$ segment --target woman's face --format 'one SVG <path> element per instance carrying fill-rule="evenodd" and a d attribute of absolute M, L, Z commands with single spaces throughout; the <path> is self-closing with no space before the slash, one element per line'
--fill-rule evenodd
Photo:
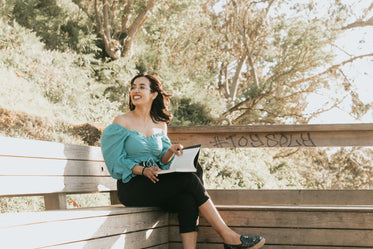
<path fill-rule="evenodd" d="M 157 97 L 158 93 L 156 92 L 151 92 L 150 82 L 148 78 L 144 77 L 140 77 L 135 79 L 135 80 L 131 86 L 130 93 L 130 97 L 133 104 L 133 105 L 138 106 L 136 105 L 152 104 L 153 100 Z"/>

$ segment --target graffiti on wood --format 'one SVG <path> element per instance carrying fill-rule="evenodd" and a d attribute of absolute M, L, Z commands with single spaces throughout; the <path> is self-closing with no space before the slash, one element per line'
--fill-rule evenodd
<path fill-rule="evenodd" d="M 209 141 L 212 147 L 220 148 L 229 147 L 239 148 L 240 147 L 302 147 L 317 147 L 311 137 L 311 134 L 307 132 L 308 133 L 278 133 L 256 134 L 240 135 L 218 136 L 214 136 L 212 141 Z"/>

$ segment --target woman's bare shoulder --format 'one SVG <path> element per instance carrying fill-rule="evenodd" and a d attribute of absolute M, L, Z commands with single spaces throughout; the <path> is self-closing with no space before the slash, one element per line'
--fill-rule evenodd
<path fill-rule="evenodd" d="M 113 122 L 113 123 L 117 123 L 117 124 L 121 125 L 126 128 L 131 119 L 131 115 L 129 113 L 125 113 L 125 114 L 120 115 L 116 117 L 115 118 Z"/>
<path fill-rule="evenodd" d="M 165 122 L 162 122 L 158 123 L 158 124 L 157 128 L 162 130 L 162 133 L 167 134 L 167 124 Z"/>

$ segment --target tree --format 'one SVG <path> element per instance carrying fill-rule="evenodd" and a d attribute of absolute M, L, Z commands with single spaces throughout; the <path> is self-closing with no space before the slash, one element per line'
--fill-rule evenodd
<path fill-rule="evenodd" d="M 217 12 L 212 8 L 216 2 L 211 3 L 208 12 L 217 25 L 212 27 L 216 32 L 221 34 L 221 39 L 216 41 L 219 45 L 220 51 L 219 72 L 216 90 L 227 100 L 228 108 L 217 121 L 228 120 L 231 124 L 274 123 L 308 123 L 311 118 L 339 105 L 348 94 L 352 97 L 354 106 L 353 111 L 358 112 L 357 116 L 367 111 L 371 104 L 364 105 L 359 99 L 357 93 L 351 90 L 351 84 L 343 71 L 343 66 L 363 58 L 372 57 L 373 53 L 352 56 L 344 61 L 335 62 L 335 52 L 332 48 L 334 42 L 344 30 L 360 25 L 371 25 L 371 18 L 368 18 L 373 6 L 369 6 L 360 17 L 346 25 L 343 17 L 352 13 L 348 6 L 337 1 L 327 6 L 310 0 L 308 4 L 300 4 L 295 1 L 287 1 L 265 0 L 257 1 L 247 0 L 239 1 L 231 0 L 226 2 L 222 9 Z M 308 115 L 302 112 L 307 105 L 307 95 L 316 91 L 329 88 L 334 85 L 338 85 L 342 94 L 338 98 L 331 99 L 330 104 Z M 320 8 L 325 8 L 329 11 L 321 16 Z"/>
<path fill-rule="evenodd" d="M 203 77 L 205 85 L 207 77 L 209 82 L 215 75 L 215 64 L 218 59 L 216 47 L 208 40 L 217 40 L 216 34 L 211 28 L 211 23 L 208 16 L 202 11 L 203 6 L 200 1 L 183 1 L 168 1 L 168 4 L 160 6 L 158 11 L 148 19 L 148 23 L 144 25 L 144 34 L 142 37 L 146 44 L 147 56 L 144 60 L 148 70 L 158 72 L 164 72 L 169 69 L 176 75 L 182 72 L 184 77 L 178 80 L 183 82 L 187 81 L 191 84 L 200 82 Z"/>
<path fill-rule="evenodd" d="M 304 187 L 311 189 L 368 189 L 372 187 L 372 175 L 373 177 L 372 156 L 373 150 L 369 148 L 348 148 L 331 149 L 319 148 L 299 148 L 287 149 L 288 153 L 279 152 L 278 154 L 273 157 L 275 165 L 282 165 L 285 172 L 283 173 L 298 172 L 304 179 Z"/>
<path fill-rule="evenodd" d="M 354 28 L 361 27 L 373 26 L 373 16 L 368 16 L 372 14 L 373 7 L 373 3 L 371 3 L 371 5 L 363 11 L 361 16 L 356 18 L 354 21 L 342 27 L 343 30 Z"/>
<path fill-rule="evenodd" d="M 208 16 L 203 12 L 204 5 L 198 0 L 175 0 L 173 1 L 168 1 L 167 4 L 157 6 L 157 11 L 150 15 L 143 27 L 143 32 L 139 33 L 139 42 L 135 45 L 138 47 L 136 57 L 138 58 L 137 65 L 138 70 L 155 73 L 162 79 L 166 90 L 173 95 L 171 109 L 174 117 L 172 125 L 211 124 L 213 119 L 218 117 L 224 107 L 224 103 L 216 98 L 216 95 L 208 90 L 210 85 L 215 84 L 216 68 L 216 62 L 218 58 L 217 49 L 210 40 L 214 40 L 219 39 L 211 28 L 211 23 Z M 204 115 L 208 112 L 209 115 Z"/>
<path fill-rule="evenodd" d="M 103 41 L 105 50 L 109 57 L 115 60 L 119 59 L 122 56 L 127 56 L 130 52 L 136 36 L 138 32 L 145 22 L 147 18 L 147 14 L 152 10 L 155 3 L 155 0 L 141 1 L 141 2 L 130 0 L 96 0 L 92 1 L 88 0 L 72 0 L 88 17 L 95 26 L 95 30 L 97 34 Z"/>

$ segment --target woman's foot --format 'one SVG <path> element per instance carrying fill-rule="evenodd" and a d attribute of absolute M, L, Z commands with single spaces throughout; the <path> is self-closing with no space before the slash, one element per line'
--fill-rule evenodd
<path fill-rule="evenodd" d="M 224 249 L 256 249 L 260 248 L 265 244 L 265 240 L 263 237 L 259 236 L 251 236 L 241 235 L 240 240 L 241 240 L 241 244 L 236 245 L 226 244 L 224 242 Z"/>

